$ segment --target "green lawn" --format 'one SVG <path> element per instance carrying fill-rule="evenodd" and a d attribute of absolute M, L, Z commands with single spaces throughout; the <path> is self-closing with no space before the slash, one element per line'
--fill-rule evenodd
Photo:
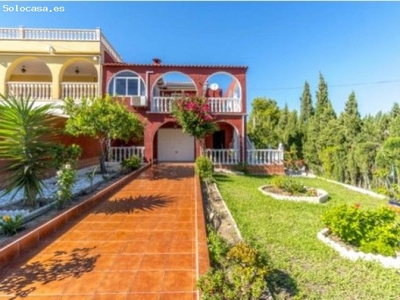
<path fill-rule="evenodd" d="M 318 179 L 304 178 L 295 178 L 308 186 L 326 190 L 332 196 L 326 204 L 316 204 L 275 200 L 262 194 L 257 188 L 269 182 L 271 178 L 252 176 L 226 175 L 216 175 L 218 186 L 222 195 L 238 225 L 245 240 L 250 242 L 269 255 L 272 265 L 274 269 L 270 278 L 271 288 L 277 299 L 400 299 L 400 272 L 392 269 L 385 269 L 376 263 L 360 261 L 354 262 L 340 257 L 338 253 L 317 239 L 317 234 L 324 226 L 320 219 L 321 214 L 331 207 L 341 203 L 355 204 L 360 202 L 361 208 L 385 205 L 386 201 L 351 191 L 341 186 Z"/>

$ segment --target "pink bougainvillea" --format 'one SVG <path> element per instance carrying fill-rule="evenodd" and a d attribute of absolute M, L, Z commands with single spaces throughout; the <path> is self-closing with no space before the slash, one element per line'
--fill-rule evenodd
<path fill-rule="evenodd" d="M 172 113 L 175 118 L 177 122 L 182 128 L 184 132 L 189 134 L 194 137 L 199 141 L 202 148 L 204 148 L 204 138 L 208 135 L 214 132 L 218 129 L 214 116 L 211 114 L 209 106 L 206 98 L 202 97 L 194 96 L 185 96 L 187 97 L 182 97 L 176 100 L 174 104 Z"/>

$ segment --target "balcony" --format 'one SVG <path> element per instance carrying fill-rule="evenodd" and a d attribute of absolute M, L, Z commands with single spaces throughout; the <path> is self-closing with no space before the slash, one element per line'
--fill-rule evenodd
<path fill-rule="evenodd" d="M 18 98 L 22 97 L 25 98 L 30 97 L 30 98 L 40 102 L 48 102 L 57 100 L 61 100 L 67 98 L 72 98 L 76 100 L 83 98 L 90 97 L 94 97 L 98 96 L 98 83 L 88 82 L 90 83 L 78 82 L 67 82 L 61 83 L 61 97 L 52 97 L 52 82 L 13 82 L 7 82 L 7 94 Z"/>
<path fill-rule="evenodd" d="M 210 107 L 210 111 L 213 113 L 242 113 L 242 103 L 240 98 L 227 98 L 221 97 L 219 98 L 208 98 L 208 102 Z M 172 109 L 173 103 L 176 99 L 175 97 L 153 97 L 151 104 L 150 111 L 153 113 L 171 113 Z"/>
<path fill-rule="evenodd" d="M 89 30 L 85 29 L 84 30 L 58 29 L 46 29 L 28 28 L 21 27 L 17 28 L 0 28 L 0 40 L 25 40 L 68 41 L 97 41 L 101 43 L 113 57 L 117 62 L 122 62 L 122 58 L 113 47 L 102 33 L 100 29 Z"/>

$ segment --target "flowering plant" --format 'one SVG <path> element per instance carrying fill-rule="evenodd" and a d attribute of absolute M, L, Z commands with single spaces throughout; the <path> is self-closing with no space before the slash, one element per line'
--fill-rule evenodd
<path fill-rule="evenodd" d="M 183 132 L 187 133 L 196 138 L 200 143 L 203 150 L 204 148 L 204 138 L 208 135 L 216 131 L 218 127 L 212 114 L 211 114 L 209 106 L 206 98 L 202 97 L 194 96 L 185 96 L 176 100 L 173 105 L 172 114 L 175 118 L 178 124 L 182 126 Z"/>
<path fill-rule="evenodd" d="M 9 215 L 5 215 L 1 218 L 0 219 L 0 225 L 2 228 L 4 233 L 7 234 L 12 235 L 17 233 L 18 229 L 20 229 L 23 219 L 22 221 L 22 216 L 23 215 L 19 214 L 14 217 L 13 217 Z"/>
<path fill-rule="evenodd" d="M 57 184 L 59 189 L 57 192 L 57 205 L 58 207 L 62 207 L 66 202 L 71 200 L 72 196 L 72 188 L 75 182 L 76 176 L 76 171 L 69 163 L 65 163 L 57 173 Z"/>

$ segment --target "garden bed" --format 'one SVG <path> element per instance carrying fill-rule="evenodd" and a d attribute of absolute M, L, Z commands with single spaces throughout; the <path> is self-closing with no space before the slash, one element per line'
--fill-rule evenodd
<path fill-rule="evenodd" d="M 264 185 L 260 187 L 259 188 L 259 189 L 263 194 L 271 197 L 278 200 L 299 201 L 303 201 L 313 203 L 323 203 L 329 200 L 329 194 L 325 191 L 321 189 L 315 189 L 316 191 L 316 195 L 312 195 L 310 196 L 305 194 L 303 195 L 294 195 L 274 186 L 275 185 Z"/>
<path fill-rule="evenodd" d="M 119 166 L 111 166 L 108 168 L 109 172 L 105 177 L 103 174 L 98 173 L 99 167 L 94 166 L 79 170 L 77 180 L 73 189 L 73 197 L 70 203 L 67 203 L 63 209 L 56 209 L 56 202 L 54 198 L 54 194 L 56 190 L 55 178 L 50 178 L 45 180 L 44 198 L 38 200 L 38 206 L 34 208 L 25 206 L 21 198 L 15 197 L 11 200 L 6 197 L 0 198 L 0 217 L 7 216 L 15 217 L 18 213 L 23 216 L 22 227 L 18 230 L 18 234 L 12 236 L 0 234 L 0 247 L 8 244 L 24 235 L 24 232 L 31 230 L 44 223 L 60 215 L 71 207 L 80 203 L 112 185 L 122 177 L 126 175 L 121 172 Z M 92 181 L 88 178 L 88 174 L 95 174 Z M 23 194 L 18 192 L 17 196 Z"/>
<path fill-rule="evenodd" d="M 7 216 L 15 217 L 17 215 L 22 215 L 23 219 L 23 224 L 54 208 L 56 204 L 56 195 L 58 187 L 55 177 L 43 180 L 43 196 L 37 199 L 37 207 L 31 207 L 24 204 L 23 199 L 23 191 L 21 190 L 14 195 L 14 192 L 0 197 L 0 217 L 8 215 Z M 99 171 L 100 170 L 99 166 L 93 166 L 82 169 L 77 172 L 77 178 L 72 190 L 73 197 L 71 202 L 75 201 L 80 196 L 86 195 L 96 190 L 102 184 L 120 176 L 120 168 L 117 166 L 109 166 L 107 174 L 100 174 Z M 4 192 L 0 191 L 0 195 Z"/>
<path fill-rule="evenodd" d="M 400 269 L 400 260 L 399 256 L 394 257 L 390 257 L 376 254 L 360 252 L 355 249 L 337 239 L 333 239 L 329 234 L 329 229 L 327 228 L 322 229 L 317 235 L 318 239 L 335 250 L 343 257 L 349 259 L 353 261 L 360 259 L 368 261 L 374 261 L 378 262 L 385 268 L 393 268 Z"/>

